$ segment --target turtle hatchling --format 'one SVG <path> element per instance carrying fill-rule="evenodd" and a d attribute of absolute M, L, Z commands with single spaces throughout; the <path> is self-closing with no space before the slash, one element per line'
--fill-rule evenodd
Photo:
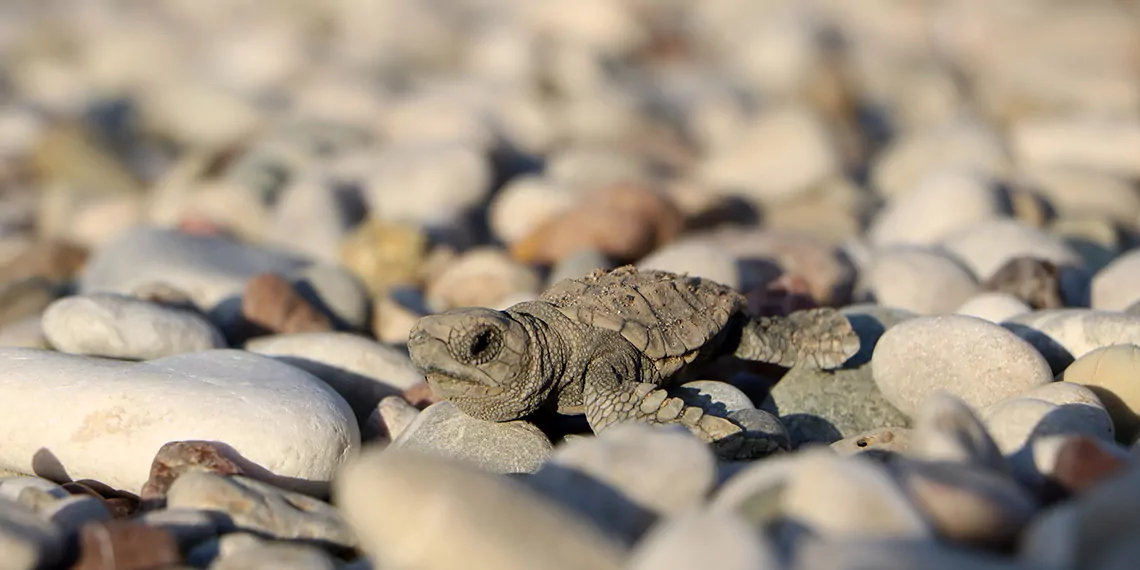
<path fill-rule="evenodd" d="M 683 425 L 703 440 L 715 444 L 722 455 L 757 456 L 772 451 L 768 443 L 750 442 L 741 426 L 669 396 L 665 389 L 677 383 L 684 373 L 716 357 L 729 356 L 788 367 L 798 365 L 826 369 L 839 367 L 859 350 L 860 340 L 845 317 L 831 308 L 802 310 L 785 317 L 751 317 L 745 310 L 745 298 L 730 287 L 702 278 L 628 266 L 559 282 L 533 301 L 520 303 L 501 311 L 484 308 L 463 308 L 421 318 L 411 330 L 408 346 L 413 363 L 424 373 L 434 392 L 472 417 L 490 421 L 518 420 L 549 405 L 564 414 L 583 414 L 595 434 L 615 423 L 631 421 Z"/>

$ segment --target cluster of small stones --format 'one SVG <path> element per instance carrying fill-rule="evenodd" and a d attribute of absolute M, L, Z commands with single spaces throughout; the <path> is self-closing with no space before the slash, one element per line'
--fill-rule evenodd
<path fill-rule="evenodd" d="M 1140 551 L 1140 2 L 1133 0 L 1038 1 L 754 0 L 343 0 L 335 2 L 0 1 L 0 569 L 429 570 L 858 570 L 1119 570 L 1135 568 Z M 464 306 L 504 307 L 533 298 L 557 280 L 627 263 L 712 278 L 746 294 L 751 312 L 771 316 L 820 305 L 839 307 L 859 333 L 863 349 L 842 368 L 828 372 L 720 362 L 674 394 L 777 439 L 782 451 L 753 462 L 725 462 L 685 430 L 621 424 L 594 436 L 581 420 L 480 422 L 434 396 L 403 347 L 412 323 L 424 315 Z"/>

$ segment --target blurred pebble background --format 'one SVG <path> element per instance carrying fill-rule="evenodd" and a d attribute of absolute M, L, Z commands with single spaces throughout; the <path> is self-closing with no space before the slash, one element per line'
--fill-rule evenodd
<path fill-rule="evenodd" d="M 5 281 L 35 273 L 66 280 L 86 256 L 137 226 L 164 226 L 190 233 L 220 234 L 348 267 L 381 301 L 398 286 L 424 287 L 419 312 L 470 304 L 501 306 L 536 295 L 548 267 L 559 277 L 624 262 L 705 275 L 749 292 L 790 273 L 823 305 L 870 297 L 922 313 L 953 311 L 1012 257 L 1031 255 L 1083 270 L 1070 287 L 1087 304 L 1087 278 L 1133 242 L 1140 215 L 1140 32 L 1140 1 L 832 0 L 580 0 L 569 2 L 510 0 L 237 0 L 233 2 L 72 0 L 4 2 L 0 7 L 0 260 Z M 952 291 L 925 299 L 896 278 L 922 264 L 954 274 Z M 404 325 L 378 325 L 382 337 L 398 337 Z M 894 246 L 922 246 L 925 253 L 899 257 Z"/>

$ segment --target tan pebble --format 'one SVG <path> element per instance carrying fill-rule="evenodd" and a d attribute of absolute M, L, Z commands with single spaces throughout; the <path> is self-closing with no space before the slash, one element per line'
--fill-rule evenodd
<path fill-rule="evenodd" d="M 665 193 L 644 185 L 628 183 L 620 183 L 599 188 L 586 194 L 575 207 L 539 226 L 511 248 L 512 256 L 523 262 L 553 264 L 576 252 L 588 249 L 598 251 L 620 262 L 635 261 L 674 238 L 682 228 L 683 216 Z"/>
<path fill-rule="evenodd" d="M 427 251 L 428 241 L 422 231 L 411 225 L 372 219 L 359 226 L 340 245 L 340 258 L 342 263 L 363 281 L 373 295 L 381 295 L 393 286 L 417 284 Z"/>
<path fill-rule="evenodd" d="M 1081 357 L 1071 364 L 1060 376 L 1062 380 L 1086 386 L 1093 391 L 1107 410 L 1116 428 L 1117 441 L 1131 443 L 1140 433 L 1140 351 L 1140 347 L 1128 344 L 1104 347 L 1093 351 Z"/>

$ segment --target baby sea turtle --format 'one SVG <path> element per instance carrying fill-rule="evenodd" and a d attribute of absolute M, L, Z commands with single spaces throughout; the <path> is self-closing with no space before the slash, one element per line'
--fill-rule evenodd
<path fill-rule="evenodd" d="M 743 427 L 670 396 L 664 389 L 676 383 L 682 372 L 723 355 L 791 367 L 797 365 L 828 369 L 840 366 L 858 351 L 861 342 L 846 318 L 832 308 L 801 310 L 786 317 L 751 317 L 745 310 L 745 298 L 731 288 L 707 279 L 627 266 L 610 271 L 598 270 L 584 277 L 560 281 L 534 301 L 520 303 L 502 311 L 483 308 L 463 308 L 421 318 L 411 331 L 408 346 L 413 362 L 424 373 L 434 392 L 472 417 L 490 421 L 508 421 L 528 416 L 550 402 L 563 414 L 584 414 L 595 434 L 612 424 L 628 421 L 683 425 L 701 438 L 736 456 L 772 450 L 747 450 Z"/>

